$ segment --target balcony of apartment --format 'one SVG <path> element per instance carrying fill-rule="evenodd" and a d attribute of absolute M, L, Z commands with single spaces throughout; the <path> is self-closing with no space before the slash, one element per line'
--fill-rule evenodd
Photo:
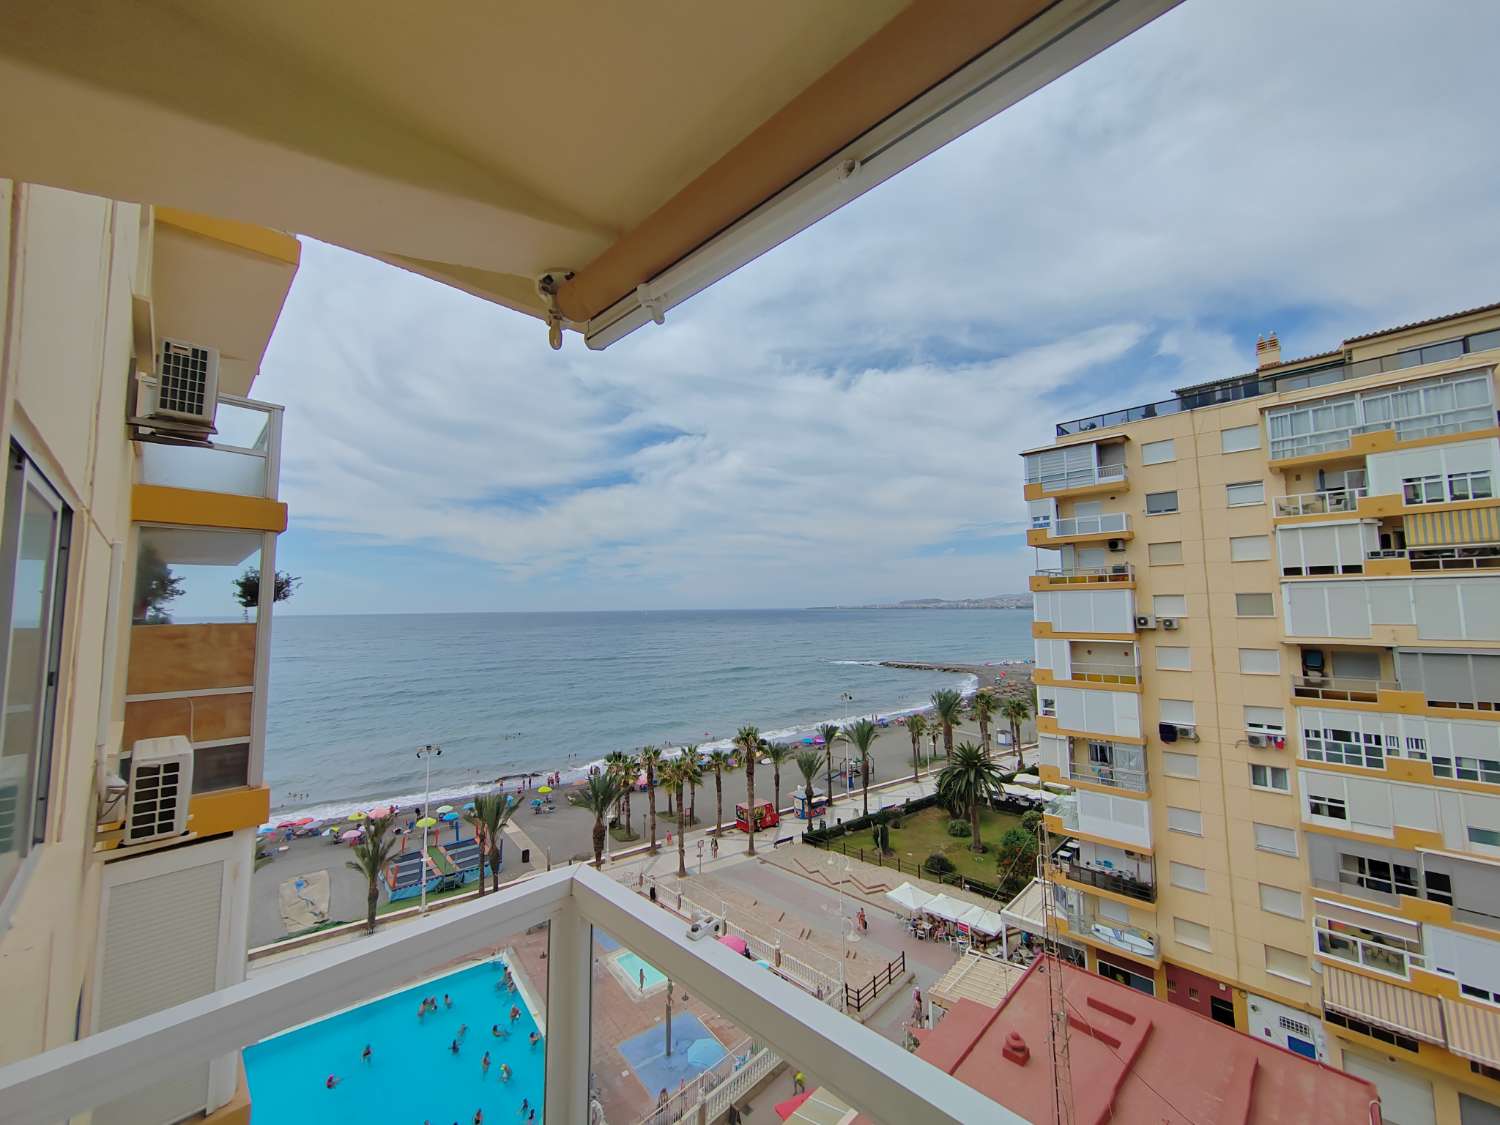
<path fill-rule="evenodd" d="M 1087 890 L 1127 904 L 1154 903 L 1156 899 L 1154 861 L 1151 856 L 1080 841 L 1070 841 L 1047 862 L 1050 878 L 1072 886 L 1076 890 Z"/>
<path fill-rule="evenodd" d="M 1059 499 L 1108 493 L 1113 494 L 1124 491 L 1128 486 L 1125 464 L 1120 463 L 1102 464 L 1052 470 L 1033 468 L 1029 463 L 1025 474 L 1024 495 L 1029 500 L 1051 497 Z"/>
<path fill-rule="evenodd" d="M 1070 753 L 1065 780 L 1136 794 L 1144 794 L 1150 791 L 1142 747 L 1115 744 L 1103 741 L 1070 738 Z"/>
<path fill-rule="evenodd" d="M 675 1077 L 657 1079 L 661 1027 L 638 1023 L 640 1003 L 665 1003 L 684 1052 L 694 1034 L 725 1060 L 723 1083 L 688 1083 L 670 1120 L 719 1120 L 730 1097 L 742 1098 L 784 1062 L 799 1067 L 877 1123 L 1019 1123 L 1021 1118 L 852 1018 L 783 972 L 759 965 L 711 938 L 696 941 L 688 922 L 589 867 L 571 867 L 532 875 L 488 896 L 295 957 L 235 985 L 0 1068 L 0 1122 L 59 1122 L 129 1098 L 137 1108 L 156 1091 L 172 1091 L 184 1076 L 244 1051 L 257 1120 L 297 1120 L 311 1097 L 300 1086 L 333 1072 L 370 1105 L 382 1107 L 383 1090 L 396 1102 L 424 1066 L 412 1052 L 445 1050 L 411 1020 L 410 1036 L 376 1044 L 373 1068 L 356 1060 L 363 1039 L 348 1041 L 350 1056 L 331 1059 L 318 1022 L 338 1013 L 380 1003 L 399 987 L 403 1019 L 418 987 L 497 1007 L 500 957 L 520 987 L 502 1002 L 520 1012 L 516 1041 L 537 1029 L 529 1063 L 524 1042 L 505 1096 L 513 1106 L 525 1093 L 541 1119 L 559 1122 L 651 1120 L 658 1086 L 678 1086 Z M 480 1045 L 471 1038 L 466 1047 L 476 1089 L 463 1118 L 477 1105 Z M 717 1037 L 746 1045 L 732 1072 Z M 317 1090 L 332 1106 L 348 1092 Z M 452 1091 L 433 1087 L 428 1096 L 435 1103 Z M 473 1016 L 474 1035 L 490 1040 Z M 292 1090 L 280 1079 L 299 1074 Z"/>
<path fill-rule="evenodd" d="M 1116 540 L 1123 542 L 1133 538 L 1128 513 L 1106 513 L 1104 514 L 1034 520 L 1034 526 L 1027 531 L 1027 541 L 1030 546 L 1053 548 L 1071 544 L 1106 542 Z"/>
<path fill-rule="evenodd" d="M 1050 637 L 1039 641 L 1036 647 L 1038 662 L 1033 671 L 1034 682 L 1042 684 L 1139 692 L 1143 681 L 1136 644 L 1089 639 L 1075 640 L 1054 634 Z"/>
<path fill-rule="evenodd" d="M 1135 585 L 1135 572 L 1133 566 L 1127 563 L 1118 563 L 1104 566 L 1076 566 L 1039 570 L 1029 577 L 1029 586 L 1032 591 L 1105 587 L 1123 589 L 1133 589 Z"/>
<path fill-rule="evenodd" d="M 1500 717 L 1500 654 L 1396 648 L 1372 651 L 1368 649 L 1328 650 L 1303 646 L 1301 674 L 1292 675 L 1293 697 L 1349 709 L 1416 714 L 1461 719 L 1469 711 L 1473 717 Z M 1343 668 L 1359 674 L 1341 674 Z M 1331 662 L 1332 674 L 1324 672 Z"/>
<path fill-rule="evenodd" d="M 1141 926 L 1109 917 L 1102 913 L 1096 900 L 1086 894 L 1069 892 L 1063 899 L 1064 912 L 1061 919 L 1065 922 L 1067 935 L 1097 947 L 1118 951 L 1140 960 L 1160 965 L 1161 955 L 1156 933 Z"/>
<path fill-rule="evenodd" d="M 1140 856 L 1152 855 L 1150 815 L 1150 802 L 1136 799 L 1120 800 L 1113 792 L 1079 788 L 1077 792 L 1059 796 L 1050 801 L 1043 812 L 1050 831 L 1112 849 L 1126 850 Z"/>
<path fill-rule="evenodd" d="M 1275 499 L 1275 519 L 1285 519 L 1312 516 L 1343 515 L 1356 515 L 1361 499 L 1369 494 L 1366 487 L 1346 487 L 1285 495 Z"/>

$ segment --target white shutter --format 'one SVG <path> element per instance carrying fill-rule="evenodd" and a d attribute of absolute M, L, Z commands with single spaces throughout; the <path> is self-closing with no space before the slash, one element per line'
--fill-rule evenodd
<path fill-rule="evenodd" d="M 1437 582 L 1426 580 L 1413 583 L 1418 635 L 1425 639 L 1460 639 L 1464 637 L 1463 615 L 1460 610 L 1458 583 L 1449 581 Z"/>
<path fill-rule="evenodd" d="M 1408 1071 L 1398 1071 L 1394 1064 L 1358 1055 L 1346 1049 L 1343 1054 L 1343 1069 L 1351 1075 L 1372 1082 L 1379 1091 L 1381 1118 L 1385 1125 L 1437 1125 L 1432 1084 Z"/>
<path fill-rule="evenodd" d="M 1240 670 L 1242 674 L 1267 675 L 1275 675 L 1280 673 L 1280 650 L 1242 649 L 1238 649 L 1239 655 Z"/>
<path fill-rule="evenodd" d="M 1202 836 L 1202 814 L 1198 811 L 1169 806 L 1166 811 L 1169 830 Z"/>
<path fill-rule="evenodd" d="M 1172 723 L 1184 725 L 1193 725 L 1195 721 L 1195 715 L 1194 704 L 1192 700 L 1164 699 L 1160 699 L 1160 721 L 1166 723 Z"/>

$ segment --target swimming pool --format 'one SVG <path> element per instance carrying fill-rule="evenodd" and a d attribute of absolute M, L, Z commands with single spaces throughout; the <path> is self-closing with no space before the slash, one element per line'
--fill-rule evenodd
<path fill-rule="evenodd" d="M 625 951 L 616 955 L 616 961 L 628 980 L 640 988 L 643 993 L 650 991 L 667 980 L 667 976 L 633 952 Z"/>
<path fill-rule="evenodd" d="M 504 969 L 498 958 L 434 979 L 251 1046 L 243 1053 L 251 1095 L 253 1125 L 300 1123 L 315 1118 L 345 1122 L 373 1119 L 398 1125 L 472 1121 L 476 1109 L 483 1108 L 486 1122 L 521 1122 L 520 1105 L 527 1098 L 541 1122 L 544 1084 L 545 1041 L 531 1048 L 528 1035 L 538 1027 L 521 995 L 495 989 Z M 424 996 L 437 996 L 440 1007 L 419 1021 L 416 1013 Z M 456 1056 L 449 1048 L 463 1023 L 469 1028 Z M 510 1032 L 508 1039 L 494 1037 L 489 1028 L 496 1023 Z M 513 1069 L 509 1083 L 498 1078 L 501 1061 Z M 493 1063 L 486 1077 L 480 1061 L 487 1051 Z M 360 1057 L 367 1043 L 372 1049 L 372 1060 L 366 1065 Z M 330 1073 L 341 1079 L 331 1091 L 324 1085 Z M 512 1004 L 521 1010 L 514 1024 L 508 1018 Z M 452 1008 L 441 1006 L 444 992 L 452 998 Z"/>

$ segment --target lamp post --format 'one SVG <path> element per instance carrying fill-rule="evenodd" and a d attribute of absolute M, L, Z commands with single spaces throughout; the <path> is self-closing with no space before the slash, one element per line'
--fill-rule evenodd
<path fill-rule="evenodd" d="M 430 743 L 416 750 L 417 757 L 426 763 L 426 775 L 424 787 L 423 822 L 430 821 L 430 783 L 431 759 L 442 754 L 441 748 Z M 422 876 L 421 883 L 420 913 L 425 914 L 427 908 L 426 867 L 428 856 L 428 824 L 424 822 L 420 871 Z"/>

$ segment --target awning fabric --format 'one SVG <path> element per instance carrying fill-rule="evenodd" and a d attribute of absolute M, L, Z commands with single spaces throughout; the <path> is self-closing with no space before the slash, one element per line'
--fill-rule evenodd
<path fill-rule="evenodd" d="M 932 898 L 921 908 L 924 912 L 951 922 L 958 922 L 972 908 L 971 904 L 941 894 Z"/>
<path fill-rule="evenodd" d="M 1500 1011 L 1444 997 L 1442 1006 L 1447 1028 L 1448 1048 L 1454 1053 L 1491 1067 L 1500 1067 Z"/>
<path fill-rule="evenodd" d="M 1500 506 L 1453 511 L 1411 513 L 1404 517 L 1407 548 L 1477 543 L 1500 543 Z"/>
<path fill-rule="evenodd" d="M 1324 1002 L 1328 1007 L 1398 1032 L 1439 1045 L 1445 1043 L 1442 1007 L 1438 999 L 1403 987 L 1325 965 L 1324 970 Z"/>
<path fill-rule="evenodd" d="M 1405 920 L 1320 899 L 1315 899 L 1315 911 L 1317 915 L 1350 925 L 1414 942 L 1421 942 L 1421 929 L 1419 925 Z"/>
<path fill-rule="evenodd" d="M 934 896 L 916 887 L 907 881 L 885 893 L 885 898 L 908 911 L 915 911 L 920 909 L 927 903 L 931 901 Z"/>

